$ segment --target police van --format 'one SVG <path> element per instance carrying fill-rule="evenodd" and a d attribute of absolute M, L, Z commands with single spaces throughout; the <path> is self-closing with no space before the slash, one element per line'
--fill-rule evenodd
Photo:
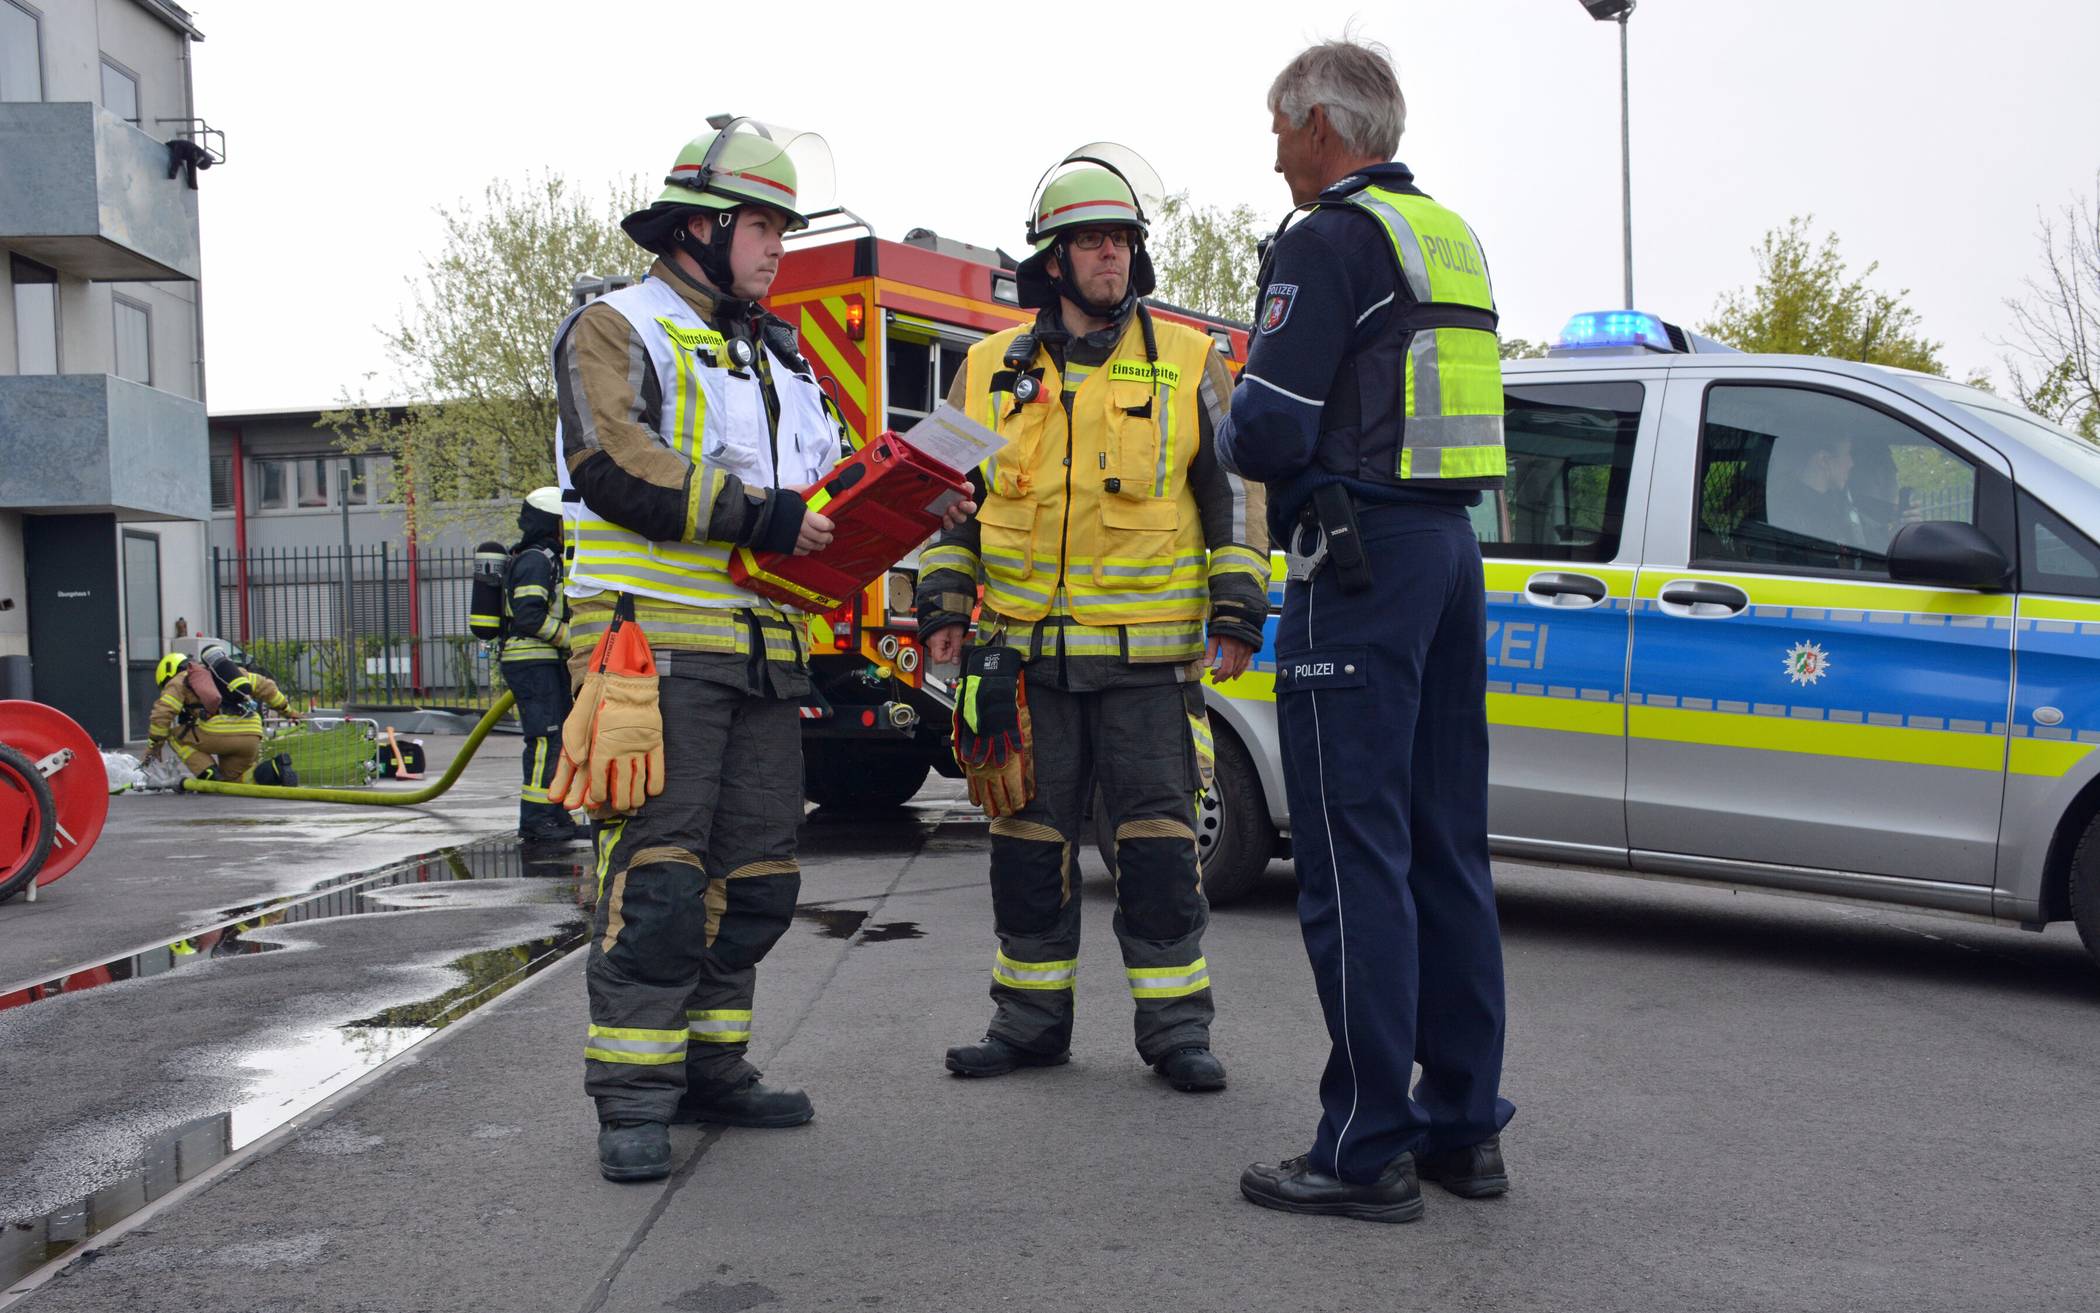
<path fill-rule="evenodd" d="M 1492 842 L 1497 855 L 1935 909 L 2034 929 L 2069 918 L 2100 957 L 2100 544 L 2100 449 L 1992 394 L 1939 377 L 1831 359 L 1741 354 L 1640 313 L 1578 315 L 1547 359 L 1505 362 L 1508 483 L 1473 512 L 1485 560 Z M 1270 639 L 1253 673 L 1209 692 L 1219 777 L 1199 825 L 1207 891 L 1220 904 L 1242 894 L 1290 842 L 1274 704 L 1274 614 L 1283 598 L 1280 568 L 1271 592 Z"/>

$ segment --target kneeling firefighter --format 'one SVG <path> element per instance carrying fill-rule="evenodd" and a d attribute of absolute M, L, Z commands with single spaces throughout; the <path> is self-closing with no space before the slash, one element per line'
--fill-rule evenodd
<path fill-rule="evenodd" d="M 736 546 L 808 555 L 831 542 L 833 522 L 808 508 L 802 493 L 840 458 L 845 431 L 797 349 L 796 331 L 755 304 L 769 290 L 788 233 L 803 228 L 829 188 L 830 152 L 821 138 L 741 118 L 693 140 L 679 155 L 656 202 L 622 221 L 628 236 L 658 256 L 644 281 L 598 298 L 568 317 L 555 336 L 561 493 L 573 555 L 566 590 L 573 606 L 571 676 L 581 684 L 549 795 L 597 815 L 600 894 L 586 972 L 590 1002 L 585 1088 L 597 1103 L 601 1172 L 611 1180 L 654 1180 L 672 1170 L 667 1124 L 685 1120 L 768 1127 L 800 1125 L 814 1114 L 804 1092 L 767 1085 L 747 1059 L 757 966 L 788 926 L 800 883 L 795 846 L 803 799 L 799 701 L 810 690 L 806 622 L 733 582 L 726 568 Z"/>
<path fill-rule="evenodd" d="M 990 991 L 996 1009 L 984 1040 L 947 1051 L 948 1070 L 980 1078 L 1068 1060 L 1081 917 L 1074 854 L 1097 782 L 1114 836 L 1118 875 L 1114 927 L 1134 1005 L 1139 1056 L 1180 1091 L 1223 1089 L 1226 1072 L 1209 1047 L 1213 1000 L 1201 939 L 1208 915 L 1197 866 L 1194 806 L 1212 757 L 1201 680 L 1207 661 L 1219 681 L 1242 673 L 1263 640 L 1269 551 L 1259 493 L 1222 468 L 1211 447 L 1231 389 L 1230 374 L 1206 333 L 1154 318 L 1140 300 L 1154 285 L 1144 237 L 1162 194 L 1152 169 L 1127 148 L 1101 142 L 1072 152 L 1039 185 L 1026 232 L 1035 252 L 1017 270 L 1021 304 L 1038 309 L 1034 323 L 993 335 L 974 346 L 948 400 L 1010 441 L 974 478 L 984 504 L 978 515 L 924 552 L 916 609 L 931 661 L 962 656 L 980 581 L 984 592 L 976 646 L 964 654 L 955 741 L 974 796 L 991 815 L 992 914 L 999 941 Z"/>
<path fill-rule="evenodd" d="M 255 768 L 263 735 L 262 710 L 266 707 L 296 722 L 300 717 L 273 680 L 236 665 L 225 647 L 215 644 L 206 646 L 195 659 L 176 652 L 162 656 L 155 671 L 160 693 L 150 714 L 148 761 L 170 746 L 192 775 L 200 779 L 240 782 Z"/>

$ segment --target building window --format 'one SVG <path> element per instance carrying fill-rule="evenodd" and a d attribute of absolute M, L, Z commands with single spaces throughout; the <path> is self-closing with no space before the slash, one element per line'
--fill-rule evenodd
<path fill-rule="evenodd" d="M 231 452 L 213 454 L 210 458 L 210 483 L 211 509 L 216 512 L 234 510 L 233 459 Z"/>
<path fill-rule="evenodd" d="M 138 84 L 135 76 L 105 57 L 101 61 L 101 104 L 113 114 L 136 125 L 140 124 Z"/>
<path fill-rule="evenodd" d="M 148 385 L 152 383 L 151 360 L 151 317 L 147 306 L 120 296 L 113 296 L 113 311 L 115 350 L 115 373 L 122 378 Z"/>
<path fill-rule="evenodd" d="M 21 375 L 59 373 L 57 277 L 55 271 L 18 256 L 10 256 L 17 343 L 17 370 Z M 0 13 L 7 9 L 7 0 L 0 0 Z"/>
<path fill-rule="evenodd" d="M 391 487 L 391 461 L 389 457 L 361 456 L 311 456 L 259 459 L 253 461 L 254 510 L 317 509 L 388 504 Z"/>
<path fill-rule="evenodd" d="M 255 510 L 288 509 L 289 462 L 281 460 L 258 460 L 253 463 L 255 476 L 252 485 L 255 490 Z"/>
<path fill-rule="evenodd" d="M 43 98 L 40 51 L 40 27 L 35 12 L 12 0 L 0 0 L 0 101 L 39 101 Z"/>

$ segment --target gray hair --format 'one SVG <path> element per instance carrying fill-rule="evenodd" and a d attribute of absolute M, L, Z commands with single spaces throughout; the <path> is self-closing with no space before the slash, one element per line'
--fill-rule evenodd
<path fill-rule="evenodd" d="M 1405 123 L 1405 103 L 1387 50 L 1379 44 L 1346 38 L 1318 43 L 1299 54 L 1277 75 L 1268 92 L 1267 104 L 1272 113 L 1281 113 L 1292 127 L 1302 127 L 1313 105 L 1322 106 L 1345 146 L 1355 153 L 1384 160 L 1396 154 Z"/>

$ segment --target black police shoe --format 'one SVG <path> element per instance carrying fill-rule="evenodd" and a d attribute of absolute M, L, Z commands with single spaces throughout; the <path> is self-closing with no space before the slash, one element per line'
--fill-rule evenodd
<path fill-rule="evenodd" d="M 1505 1194 L 1509 1188 L 1509 1179 L 1497 1135 L 1479 1143 L 1461 1148 L 1421 1155 L 1418 1174 L 1422 1180 L 1434 1182 L 1453 1194 L 1472 1199 L 1486 1198 Z"/>
<path fill-rule="evenodd" d="M 1414 1155 L 1404 1152 L 1388 1166 L 1377 1182 L 1357 1185 L 1313 1170 L 1304 1155 L 1278 1164 L 1253 1164 L 1243 1172 L 1240 1183 L 1242 1194 L 1251 1202 L 1264 1207 L 1297 1213 L 1342 1216 L 1388 1223 L 1404 1223 L 1422 1217 L 1425 1207 L 1418 1183 Z"/>
<path fill-rule="evenodd" d="M 667 1126 L 659 1122 L 631 1121 L 613 1121 L 600 1124 L 599 1147 L 601 1172 L 606 1179 L 618 1182 L 639 1182 L 664 1178 L 671 1173 L 671 1153 Z"/>
<path fill-rule="evenodd" d="M 1202 1092 L 1222 1090 L 1227 1084 L 1225 1068 L 1207 1047 L 1191 1046 L 1177 1049 L 1161 1058 L 1154 1066 L 1157 1073 L 1177 1090 L 1185 1092 Z"/>
<path fill-rule="evenodd" d="M 771 1087 L 755 1076 L 729 1091 L 695 1093 L 689 1090 L 679 1101 L 673 1120 L 678 1123 L 702 1122 L 730 1126 L 758 1128 L 781 1128 L 801 1125 L 813 1120 L 814 1109 L 810 1098 L 802 1090 Z"/>
<path fill-rule="evenodd" d="M 1007 1074 L 1023 1067 L 1048 1067 L 1066 1064 L 1071 1056 L 1068 1049 L 1052 1054 L 1043 1054 L 1025 1050 L 996 1035 L 988 1035 L 977 1044 L 949 1048 L 945 1062 L 947 1070 L 960 1077 L 992 1077 Z"/>

